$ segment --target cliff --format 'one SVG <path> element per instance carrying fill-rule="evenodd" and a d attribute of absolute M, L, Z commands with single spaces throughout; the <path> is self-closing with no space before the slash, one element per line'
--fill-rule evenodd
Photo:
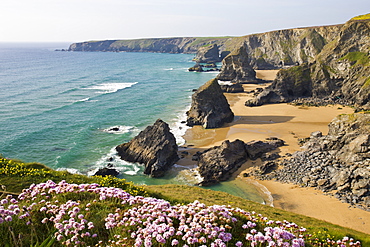
<path fill-rule="evenodd" d="M 215 44 L 220 47 L 224 47 L 224 43 L 231 38 L 229 37 L 215 37 L 217 38 L 209 37 L 177 37 L 175 38 L 157 38 L 145 39 L 123 40 L 113 40 L 93 41 L 89 41 L 71 44 L 68 51 L 92 51 L 115 52 L 147 52 L 170 53 L 196 53 L 200 47 L 207 46 Z"/>
<path fill-rule="evenodd" d="M 301 65 L 279 71 L 276 79 L 271 86 L 267 88 L 255 99 L 247 102 L 246 105 L 250 106 L 259 105 L 266 103 L 273 103 L 288 102 L 301 97 L 325 98 L 329 103 L 339 103 L 353 105 L 359 108 L 366 109 L 370 109 L 370 105 L 369 101 L 370 97 L 370 59 L 369 55 L 370 49 L 370 19 L 365 20 L 351 20 L 341 26 L 335 37 L 323 47 L 313 60 Z"/>

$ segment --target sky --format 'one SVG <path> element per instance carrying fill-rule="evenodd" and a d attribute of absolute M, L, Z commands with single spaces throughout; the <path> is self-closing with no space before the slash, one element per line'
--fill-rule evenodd
<path fill-rule="evenodd" d="M 1 0 L 0 7 L 0 42 L 78 42 L 94 40 L 147 38 L 154 37 L 194 37 L 241 36 L 249 34 L 289 28 L 337 24 L 343 23 L 355 16 L 370 13 L 370 0 L 222 0 L 98 0 Z"/>

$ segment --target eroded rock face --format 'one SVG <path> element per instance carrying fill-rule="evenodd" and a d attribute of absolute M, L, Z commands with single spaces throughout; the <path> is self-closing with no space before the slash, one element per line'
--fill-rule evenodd
<path fill-rule="evenodd" d="M 222 91 L 226 93 L 237 93 L 244 92 L 244 89 L 242 85 L 243 84 L 235 83 L 230 84 L 232 83 L 228 84 L 221 84 L 220 86 Z"/>
<path fill-rule="evenodd" d="M 204 46 L 203 46 L 198 49 L 196 56 L 193 60 L 197 62 L 198 63 L 212 63 L 219 62 L 221 61 L 219 48 L 217 44 L 212 44 Z"/>
<path fill-rule="evenodd" d="M 177 155 L 178 148 L 175 137 L 170 131 L 168 124 L 159 119 L 153 125 L 148 127 L 142 131 L 128 143 L 124 143 L 116 147 L 116 149 L 121 159 L 131 162 L 141 163 L 145 165 L 144 173 L 153 177 L 161 177 L 173 164 L 179 160 L 178 153 Z"/>
<path fill-rule="evenodd" d="M 198 166 L 198 170 L 203 179 L 200 185 L 205 186 L 214 184 L 229 179 L 233 172 L 235 172 L 247 159 L 247 154 L 244 142 L 239 140 L 235 140 L 234 142 L 224 141 L 220 146 L 216 146 L 210 149 L 206 150 L 203 154 L 199 156 Z"/>
<path fill-rule="evenodd" d="M 229 179 L 236 170 L 245 162 L 249 159 L 254 159 L 261 158 L 265 154 L 285 144 L 284 141 L 276 138 L 271 138 L 270 140 L 262 141 L 253 141 L 246 143 L 240 140 L 236 140 L 232 142 L 228 141 L 224 141 L 220 146 L 216 146 L 204 151 L 203 153 L 198 156 L 198 171 L 203 180 L 199 185 L 206 186 L 218 183 Z"/>
<path fill-rule="evenodd" d="M 220 72 L 217 77 L 218 80 L 225 81 L 229 81 L 239 83 L 257 82 L 256 73 L 252 67 L 251 67 L 247 52 L 244 46 L 241 46 L 233 52 L 226 56 L 222 61 L 222 66 Z"/>
<path fill-rule="evenodd" d="M 214 128 L 221 127 L 225 123 L 233 121 L 234 115 L 230 108 L 230 107 L 225 96 L 224 96 L 217 79 L 211 79 L 197 90 L 192 96 L 192 104 L 190 109 L 187 113 L 187 126 L 201 125 L 207 128 Z"/>
<path fill-rule="evenodd" d="M 342 26 L 337 34 L 337 36 L 333 38 L 332 42 L 325 45 L 317 56 L 308 63 L 282 70 L 278 73 L 276 79 L 271 86 L 267 87 L 258 97 L 245 103 L 248 107 L 268 103 L 273 103 L 288 102 L 298 98 L 307 98 L 307 103 L 319 102 L 319 104 L 334 103 L 353 105 L 361 109 L 370 109 L 370 85 L 368 77 L 370 73 L 370 20 L 358 21 L 351 20 Z M 324 101 L 318 101 L 314 99 L 324 99 Z"/>

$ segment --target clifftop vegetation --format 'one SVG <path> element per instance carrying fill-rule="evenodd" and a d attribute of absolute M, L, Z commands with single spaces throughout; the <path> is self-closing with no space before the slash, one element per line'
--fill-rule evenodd
<path fill-rule="evenodd" d="M 319 246 L 324 243 L 328 246 L 336 246 L 339 242 L 347 246 L 361 240 L 364 247 L 370 244 L 368 235 L 311 218 L 262 205 L 220 192 L 207 190 L 196 187 L 172 185 L 139 187 L 120 179 L 109 177 L 89 177 L 56 171 L 37 163 L 30 163 L 0 158 L 0 183 L 3 189 L 0 204 L 0 242 L 7 246 L 93 246 L 141 246 L 150 242 L 155 246 L 168 246 L 188 244 L 192 246 L 208 245 L 212 242 L 228 243 L 234 246 L 246 246 L 254 241 L 264 247 L 276 241 L 286 242 L 293 246 L 303 246 L 301 242 L 305 241 L 305 246 Z M 266 241 L 270 233 L 276 236 Z M 296 224 L 287 222 L 293 220 Z M 147 235 L 148 230 L 151 234 Z"/>

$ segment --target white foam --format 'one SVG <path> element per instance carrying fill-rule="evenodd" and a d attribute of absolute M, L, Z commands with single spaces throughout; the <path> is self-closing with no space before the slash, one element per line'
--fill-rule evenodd
<path fill-rule="evenodd" d="M 136 132 L 139 130 L 136 127 L 132 126 L 113 126 L 103 130 L 105 132 L 116 134 L 123 134 L 131 132 Z"/>
<path fill-rule="evenodd" d="M 55 170 L 58 171 L 66 171 L 72 174 L 80 174 L 80 175 L 83 173 L 79 173 L 81 172 L 77 169 L 73 168 L 59 168 Z"/>
<path fill-rule="evenodd" d="M 80 100 L 77 100 L 77 102 L 84 102 L 89 100 L 91 98 L 88 97 Z"/>
<path fill-rule="evenodd" d="M 221 85 L 234 85 L 230 82 L 232 81 L 222 81 L 218 80 L 218 84 Z"/>
<path fill-rule="evenodd" d="M 136 175 L 140 173 L 141 173 L 141 166 L 137 164 L 128 162 L 120 159 L 114 146 L 107 154 L 102 156 L 90 169 L 91 170 L 87 171 L 87 175 L 92 176 L 101 168 L 106 167 L 110 164 L 112 165 L 112 169 L 114 169 L 122 173 L 129 175 Z"/>
<path fill-rule="evenodd" d="M 109 93 L 113 93 L 123 89 L 126 88 L 130 87 L 138 83 L 139 82 L 136 82 L 132 83 L 106 83 L 98 84 L 94 86 L 85 89 L 96 90 L 97 90 L 97 93 L 105 93 L 103 94 Z"/>
<path fill-rule="evenodd" d="M 180 123 L 186 121 L 187 117 L 186 112 L 190 107 L 190 104 L 189 106 L 180 112 L 179 112 L 178 116 L 174 119 L 172 124 L 170 124 L 170 128 L 176 139 L 177 144 L 180 146 L 184 144 L 185 144 L 185 140 L 183 137 L 185 134 L 187 129 L 191 128 L 184 123 Z"/>

